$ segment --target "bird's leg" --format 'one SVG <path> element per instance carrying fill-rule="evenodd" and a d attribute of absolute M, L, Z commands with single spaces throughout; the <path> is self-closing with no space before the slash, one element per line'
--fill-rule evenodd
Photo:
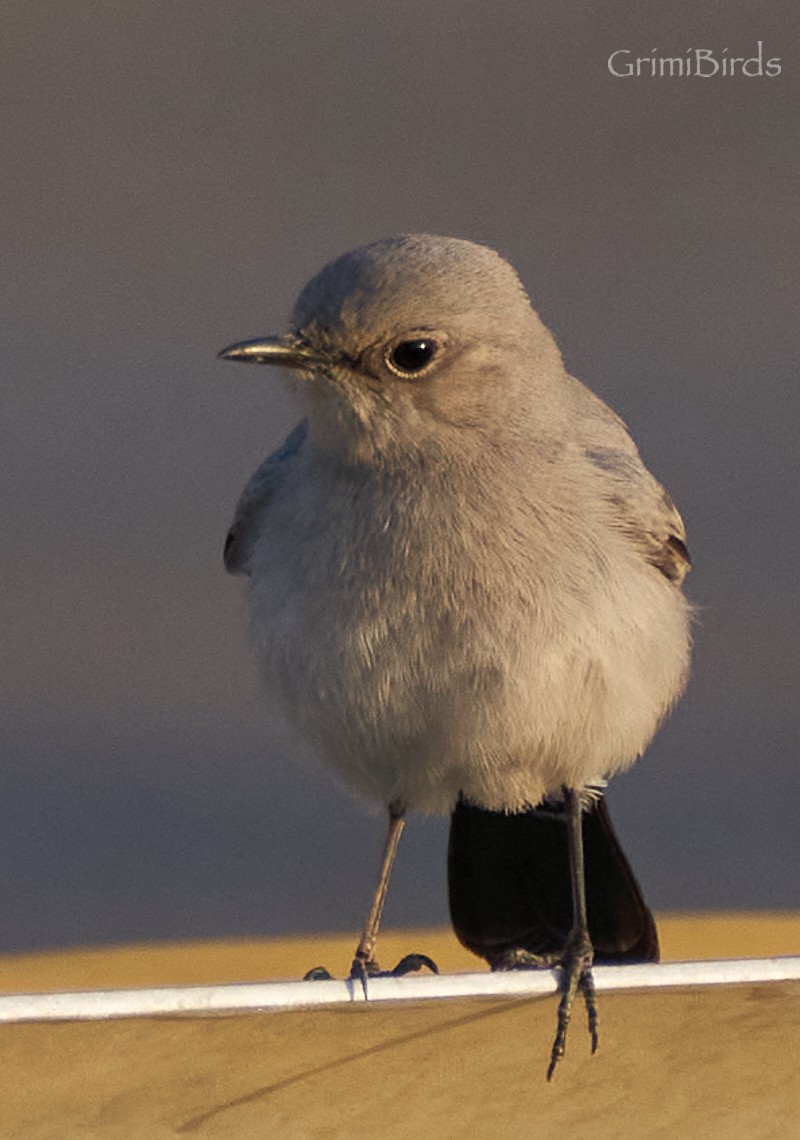
<path fill-rule="evenodd" d="M 355 953 L 350 973 L 351 979 L 359 980 L 367 998 L 367 978 L 383 974 L 375 958 L 375 949 L 385 904 L 390 876 L 399 841 L 405 824 L 405 809 L 396 802 L 389 805 L 388 813 L 389 821 L 382 857 L 379 877 L 368 918 Z M 409 954 L 404 957 L 389 974 L 397 976 L 425 967 L 437 974 L 438 969 L 431 959 L 422 954 Z"/>
<path fill-rule="evenodd" d="M 388 827 L 382 855 L 379 877 L 369 914 L 354 956 L 349 977 L 360 982 L 366 999 L 368 978 L 379 976 L 400 976 L 425 967 L 438 974 L 437 965 L 426 955 L 413 953 L 405 955 L 392 971 L 381 971 L 375 956 L 375 948 L 383 914 L 391 871 L 399 842 L 405 823 L 405 809 L 397 802 L 388 805 Z M 305 980 L 331 980 L 331 974 L 323 967 L 316 967 L 305 974 Z"/>
<path fill-rule="evenodd" d="M 567 819 L 572 895 L 573 922 L 561 962 L 561 997 L 558 1012 L 558 1025 L 546 1078 L 551 1079 L 558 1062 L 564 1055 L 567 1031 L 574 999 L 578 990 L 583 994 L 588 1016 L 588 1025 L 592 1043 L 592 1053 L 596 1052 L 598 1041 L 598 1024 L 595 992 L 591 969 L 593 957 L 593 949 L 589 935 L 586 904 L 582 822 L 582 808 L 580 794 L 575 790 L 565 786 L 563 790 Z"/>
<path fill-rule="evenodd" d="M 405 823 L 405 811 L 398 803 L 391 803 L 388 809 L 388 828 L 383 850 L 378 881 L 367 920 L 354 956 L 350 977 L 363 979 L 380 971 L 375 956 L 375 949 L 388 891 L 389 880 L 398 845 Z"/>

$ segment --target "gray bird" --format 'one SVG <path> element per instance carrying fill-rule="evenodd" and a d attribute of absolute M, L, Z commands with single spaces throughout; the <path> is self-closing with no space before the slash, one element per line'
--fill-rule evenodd
<path fill-rule="evenodd" d="M 284 444 L 257 469 L 241 497 L 224 552 L 228 571 L 247 575 L 252 635 L 268 690 L 285 723 L 357 792 L 387 805 L 389 829 L 376 896 L 355 955 L 352 976 L 364 978 L 378 970 L 375 947 L 392 862 L 407 810 L 449 814 L 460 800 L 491 812 L 520 813 L 547 800 L 560 802 L 568 824 L 573 925 L 559 958 L 562 991 L 548 1077 L 563 1054 L 573 998 L 583 992 L 595 1050 L 597 1023 L 586 912 L 581 817 L 592 791 L 640 756 L 687 682 L 690 651 L 690 608 L 680 589 L 689 565 L 683 522 L 668 494 L 646 469 L 621 419 L 566 370 L 556 343 L 533 309 L 515 271 L 493 250 L 456 238 L 405 234 L 356 249 L 330 263 L 301 290 L 287 333 L 234 344 L 219 354 L 226 359 L 282 366 L 304 416 Z"/>

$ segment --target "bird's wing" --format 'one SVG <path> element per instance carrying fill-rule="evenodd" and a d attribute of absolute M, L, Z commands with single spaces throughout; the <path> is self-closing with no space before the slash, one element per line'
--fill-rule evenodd
<path fill-rule="evenodd" d="M 285 475 L 289 464 L 299 454 L 307 435 L 307 421 L 303 420 L 297 425 L 278 449 L 267 457 L 250 478 L 238 502 L 233 523 L 226 538 L 223 555 L 225 567 L 230 574 L 250 574 L 249 560 L 259 521 L 268 505 L 276 486 Z"/>
<path fill-rule="evenodd" d="M 616 525 L 639 549 L 647 561 L 678 586 L 682 583 L 691 566 L 683 520 L 669 494 L 643 465 L 635 448 L 591 447 L 585 450 L 586 457 L 602 475 L 604 497 L 611 507 Z"/>
<path fill-rule="evenodd" d="M 644 465 L 623 421 L 594 393 L 569 375 L 567 384 L 573 420 L 584 459 L 589 461 L 599 480 L 600 493 L 610 507 L 613 524 L 623 532 L 649 563 L 677 586 L 681 585 L 691 566 L 684 523 L 671 497 Z"/>

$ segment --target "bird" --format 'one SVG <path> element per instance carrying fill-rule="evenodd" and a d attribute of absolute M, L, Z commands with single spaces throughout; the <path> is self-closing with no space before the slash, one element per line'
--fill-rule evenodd
<path fill-rule="evenodd" d="M 569 925 L 561 946 L 540 957 L 559 971 L 560 998 L 547 1078 L 564 1055 L 574 998 L 583 995 L 593 1053 L 599 1038 L 587 909 L 583 819 L 605 782 L 638 759 L 687 685 L 691 654 L 691 607 L 681 587 L 690 565 L 683 521 L 669 494 L 646 468 L 621 418 L 567 370 L 560 350 L 513 267 L 493 249 L 462 238 L 404 233 L 349 250 L 325 265 L 300 292 L 284 332 L 235 342 L 219 353 L 224 360 L 276 366 L 297 404 L 299 421 L 284 443 L 257 468 L 240 497 L 223 552 L 227 570 L 246 577 L 252 641 L 272 707 L 301 745 L 317 754 L 357 795 L 384 805 L 388 826 L 376 889 L 350 973 L 363 981 L 379 972 L 376 944 L 394 856 L 409 811 L 449 816 L 474 810 L 514 817 L 555 805 L 567 836 Z M 398 970 L 429 964 L 413 955 Z"/>

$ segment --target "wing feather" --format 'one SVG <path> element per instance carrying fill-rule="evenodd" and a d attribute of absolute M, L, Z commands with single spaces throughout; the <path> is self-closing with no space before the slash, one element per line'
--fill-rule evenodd
<path fill-rule="evenodd" d="M 249 561 L 260 520 L 268 506 L 276 486 L 285 475 L 288 466 L 301 450 L 307 435 L 307 421 L 302 421 L 293 430 L 281 446 L 264 460 L 247 483 L 237 505 L 234 520 L 225 540 L 223 555 L 225 569 L 232 574 L 250 574 Z"/>
<path fill-rule="evenodd" d="M 612 447 L 586 448 L 585 455 L 602 474 L 604 485 L 604 496 L 613 508 L 617 525 L 640 550 L 647 561 L 678 586 L 682 584 L 691 566 L 684 522 L 669 494 L 643 465 L 635 449 L 625 451 Z"/>

